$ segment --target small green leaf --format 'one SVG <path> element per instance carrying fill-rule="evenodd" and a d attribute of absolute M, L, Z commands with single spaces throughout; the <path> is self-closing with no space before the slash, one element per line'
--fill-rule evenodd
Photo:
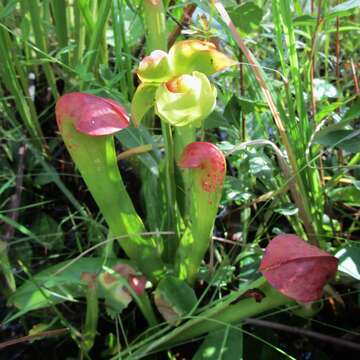
<path fill-rule="evenodd" d="M 228 12 L 233 22 L 243 35 L 249 34 L 257 30 L 260 26 L 261 21 L 263 17 L 263 10 L 253 2 L 247 2 L 243 4 L 234 8 L 230 8 Z"/>
<path fill-rule="evenodd" d="M 271 162 L 265 155 L 259 154 L 260 155 L 251 156 L 249 162 L 250 167 L 249 170 L 251 174 L 259 178 L 272 176 L 273 171 L 273 167 Z"/>
<path fill-rule="evenodd" d="M 38 324 L 33 325 L 31 329 L 29 330 L 28 334 L 29 336 L 33 336 L 41 333 L 47 331 L 50 327 L 48 323 L 36 323 Z"/>
<path fill-rule="evenodd" d="M 343 102 L 334 102 L 323 107 L 316 113 L 315 118 L 316 123 L 318 123 L 326 117 L 328 116 L 336 110 L 341 106 L 343 105 Z"/>
<path fill-rule="evenodd" d="M 143 83 L 138 86 L 132 100 L 131 107 L 131 114 L 132 120 L 137 127 L 145 115 L 149 110 L 153 107 L 155 99 L 155 95 L 158 85 Z"/>
<path fill-rule="evenodd" d="M 298 213 L 298 208 L 291 203 L 285 205 L 280 208 L 275 209 L 274 212 L 279 213 L 285 216 L 290 216 L 294 215 Z"/>
<path fill-rule="evenodd" d="M 340 123 L 345 125 L 346 124 L 355 119 L 360 117 L 360 97 L 358 97 L 354 102 L 350 108 L 346 113 L 342 119 Z"/>
<path fill-rule="evenodd" d="M 238 97 L 238 101 L 242 109 L 245 113 L 246 114 L 254 112 L 258 112 L 260 113 L 265 111 L 268 110 L 268 105 L 264 102 L 258 100 L 254 100 L 242 97 Z"/>
<path fill-rule="evenodd" d="M 356 189 L 360 191 L 360 180 L 357 180 L 353 179 L 352 183 L 355 187 Z"/>
<path fill-rule="evenodd" d="M 121 143 L 126 149 L 130 149 L 147 144 L 151 144 L 153 151 L 146 153 L 137 155 L 138 160 L 139 159 L 143 166 L 145 166 L 154 177 L 159 177 L 159 173 L 158 162 L 160 155 L 157 145 L 149 131 L 146 127 L 137 127 L 131 126 L 116 134 L 115 136 Z"/>
<path fill-rule="evenodd" d="M 229 123 L 227 119 L 223 114 L 224 113 L 216 110 L 216 109 L 205 119 L 204 123 L 204 127 L 206 130 L 220 127 L 226 127 L 226 129 L 229 125 Z"/>
<path fill-rule="evenodd" d="M 350 185 L 352 186 L 345 186 L 330 190 L 327 195 L 333 201 L 341 202 L 350 206 L 354 206 L 359 207 L 360 205 L 360 190 L 355 187 L 356 186 Z"/>
<path fill-rule="evenodd" d="M 263 102 L 233 95 L 226 105 L 224 112 L 224 117 L 231 123 L 238 126 L 240 121 L 240 112 L 242 111 L 246 114 L 257 112 L 265 112 L 268 108 L 267 104 Z"/>
<path fill-rule="evenodd" d="M 325 17 L 326 20 L 335 18 L 336 17 L 347 16 L 349 15 L 356 10 L 360 8 L 360 0 L 348 0 L 331 8 L 329 12 Z"/>
<path fill-rule="evenodd" d="M 8 17 L 13 13 L 17 6 L 18 1 L 16 0 L 11 0 L 1 9 L 0 14 L 0 19 L 4 19 Z"/>
<path fill-rule="evenodd" d="M 250 281 L 254 281 L 259 278 L 260 275 L 258 270 L 262 256 L 263 255 L 261 251 L 262 250 L 255 252 L 252 250 L 248 251 L 243 251 L 238 257 L 240 270 L 239 275 L 239 283 L 238 285 L 239 289 L 246 287 Z"/>
<path fill-rule="evenodd" d="M 11 291 L 14 292 L 16 289 L 16 284 L 12 269 L 11 263 L 10 263 L 7 251 L 7 243 L 3 241 L 0 240 L 0 272 L 2 272 Z"/>
<path fill-rule="evenodd" d="M 353 104 L 343 117 L 340 122 L 330 125 L 324 128 L 316 134 L 314 138 L 314 142 L 322 145 L 329 146 L 335 146 L 343 149 L 350 152 L 360 152 L 359 130 L 352 130 L 349 128 L 349 124 L 352 120 L 357 119 L 360 115 L 360 97 L 355 100 Z"/>
<path fill-rule="evenodd" d="M 76 72 L 80 80 L 84 82 L 90 82 L 95 80 L 95 79 L 93 74 L 87 71 L 86 66 L 85 64 L 78 64 L 75 68 L 75 72 Z"/>
<path fill-rule="evenodd" d="M 357 280 L 360 280 L 360 246 L 347 245 L 347 246 L 339 250 L 335 255 L 339 260 L 338 270 L 352 277 Z"/>
<path fill-rule="evenodd" d="M 81 258 L 72 263 L 71 260 L 60 263 L 40 272 L 32 277 L 32 279 L 27 280 L 8 298 L 8 304 L 17 307 L 23 313 L 50 306 L 52 304 L 61 303 L 65 301 L 75 301 L 75 298 L 85 295 L 86 289 L 84 283 L 81 279 L 81 275 L 86 272 L 89 273 L 97 273 L 101 271 L 104 263 L 103 258 Z M 109 259 L 107 264 L 110 266 L 116 263 L 128 263 L 128 261 Z M 56 273 L 63 268 L 63 271 Z"/>
<path fill-rule="evenodd" d="M 64 238 L 63 234 L 56 221 L 50 216 L 45 213 L 40 213 L 35 219 L 32 226 L 32 230 L 38 237 L 43 246 L 50 250 L 57 249 L 61 249 L 63 245 Z"/>
<path fill-rule="evenodd" d="M 224 110 L 223 117 L 231 124 L 236 125 L 234 126 L 239 126 L 240 123 L 241 111 L 242 110 L 238 99 L 234 94 L 230 99 L 226 105 Z"/>
<path fill-rule="evenodd" d="M 192 360 L 243 360 L 243 335 L 240 329 L 239 330 L 232 328 L 226 327 L 225 329 L 209 333 L 198 350 Z"/>
<path fill-rule="evenodd" d="M 197 300 L 194 290 L 185 282 L 173 276 L 169 276 L 161 280 L 155 292 L 155 303 L 159 311 L 168 323 L 175 325 L 181 321 L 181 317 L 185 315 L 195 308 Z"/>
<path fill-rule="evenodd" d="M 309 15 L 304 15 L 296 17 L 293 20 L 293 25 L 296 26 L 303 26 L 316 25 L 317 21 L 317 18 Z"/>
<path fill-rule="evenodd" d="M 360 152 L 360 130 L 335 130 L 331 131 L 332 128 L 329 127 L 318 133 L 315 137 L 314 142 L 322 145 L 341 148 L 349 152 L 354 152 L 352 153 Z"/>

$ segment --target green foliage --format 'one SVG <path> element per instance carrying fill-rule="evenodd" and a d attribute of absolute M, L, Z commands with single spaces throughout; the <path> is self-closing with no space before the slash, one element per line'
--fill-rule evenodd
<path fill-rule="evenodd" d="M 183 316 L 185 316 L 195 309 L 197 302 L 196 296 L 192 288 L 183 281 L 173 276 L 169 276 L 160 281 L 154 295 L 155 303 L 159 311 L 163 316 L 167 322 L 173 325 L 176 325 L 181 322 Z"/>
<path fill-rule="evenodd" d="M 16 291 L 16 285 L 14 276 L 12 271 L 11 266 L 8 255 L 7 246 L 6 242 L 0 241 L 0 265 L 1 271 L 3 274 L 6 280 L 8 286 L 12 292 Z"/>
<path fill-rule="evenodd" d="M 57 250 L 61 250 L 64 245 L 64 235 L 59 226 L 57 222 L 50 216 L 45 213 L 40 213 L 35 219 L 32 228 L 33 233 L 36 234 L 42 245 L 47 249 L 51 251 Z"/>
<path fill-rule="evenodd" d="M 185 1 L 163 1 L 157 8 L 152 1 L 98 0 L 6 0 L 0 4 L 0 189 L 1 273 L 4 286 L 1 291 L 9 306 L 1 308 L 5 338 L 27 335 L 30 328 L 42 332 L 64 327 L 70 330 L 64 337 L 43 339 L 35 344 L 42 351 L 43 344 L 61 344 L 65 356 L 77 357 L 75 349 L 67 345 L 74 340 L 79 350 L 78 358 L 98 358 L 109 355 L 118 358 L 173 357 L 184 350 L 173 346 L 211 331 L 202 343 L 193 343 L 185 357 L 197 359 L 260 358 L 266 359 L 315 357 L 327 359 L 334 356 L 327 347 L 305 337 L 294 339 L 275 331 L 240 325 L 236 327 L 230 323 L 291 303 L 262 283 L 258 268 L 267 241 L 280 232 L 295 232 L 335 254 L 339 261 L 339 273 L 326 294 L 332 305 L 339 295 L 346 306 L 330 314 L 319 307 L 303 322 L 295 315 L 267 313 L 271 320 L 308 328 L 321 318 L 323 326 L 336 323 L 338 328 L 325 330 L 336 336 L 356 331 L 356 324 L 343 319 L 354 318 L 350 310 L 357 306 L 360 256 L 358 248 L 360 195 L 359 98 L 355 80 L 359 69 L 359 0 L 323 1 L 318 15 L 319 1 L 278 0 L 222 1 L 251 55 L 238 47 L 212 1 L 195 0 L 195 10 L 184 17 L 184 9 L 193 5 Z M 58 95 L 73 91 L 83 91 L 119 101 L 130 110 L 134 125 L 115 135 L 115 140 L 106 156 L 120 172 L 123 185 L 118 182 L 100 188 L 94 202 L 68 155 L 56 130 L 53 112 Z M 206 74 L 213 93 L 217 93 L 215 110 L 197 127 L 172 128 L 153 114 L 159 83 L 173 80 L 174 75 L 190 74 L 195 70 Z M 196 198 L 195 236 L 190 231 L 188 194 L 195 190 L 190 177 L 180 171 L 177 165 L 184 147 L 195 140 L 208 141 L 217 145 L 226 156 L 228 170 L 220 205 L 209 210 L 205 198 Z M 138 268 L 147 273 L 153 262 L 142 258 L 141 251 L 154 245 L 166 267 L 159 285 L 148 283 L 144 294 L 137 296 L 128 289 L 128 281 L 110 269 L 114 264 L 125 263 L 122 247 L 129 231 L 139 241 L 138 246 L 126 252 L 139 261 Z M 177 278 L 179 267 L 200 250 L 199 239 L 206 232 L 205 246 L 199 253 L 200 273 L 195 266 L 193 286 Z M 158 48 L 167 53 L 173 64 L 165 61 L 155 74 L 141 70 L 142 59 Z M 89 165 L 107 145 L 89 140 L 85 145 Z M 270 295 L 258 304 L 253 298 L 241 298 L 250 285 L 260 288 Z M 20 195 L 18 181 L 19 147 L 27 145 Z M 187 56 L 183 44 L 192 39 L 208 43 L 201 52 L 193 46 Z M 106 195 L 118 214 L 110 222 L 106 206 L 97 200 Z M 82 278 L 83 273 L 97 274 L 96 286 L 92 290 Z M 94 173 L 96 186 L 108 176 L 105 169 Z M 168 52 L 169 31 L 174 31 L 177 45 Z M 193 243 L 185 252 L 175 255 L 179 244 Z M 186 117 L 192 116 L 200 102 L 196 99 Z M 134 153 L 132 149 L 144 145 L 147 152 Z M 209 95 L 206 99 L 212 111 L 215 100 Z M 19 356 L 17 348 L 8 348 L 12 353 L 7 357 Z M 177 110 L 173 103 L 168 110 L 173 113 Z M 107 283 L 109 273 L 116 281 Z M 23 345 L 26 351 L 34 345 Z"/>
<path fill-rule="evenodd" d="M 227 327 L 225 330 L 216 331 L 208 334 L 204 341 L 197 351 L 192 360 L 213 360 L 217 359 L 228 360 L 243 360 L 243 335 L 240 329 L 236 329 Z"/>
<path fill-rule="evenodd" d="M 315 141 L 319 144 L 326 146 L 337 147 L 346 150 L 346 151 L 355 153 L 360 152 L 360 130 L 335 130 L 327 129 L 327 131 L 324 131 L 316 136 Z"/>
<path fill-rule="evenodd" d="M 360 7 L 360 1 L 358 0 L 348 0 L 331 8 L 330 9 L 329 14 L 329 18 L 333 18 L 341 16 L 348 16 L 353 12 L 359 9 Z"/>
<path fill-rule="evenodd" d="M 64 261 L 39 272 L 30 279 L 26 280 L 8 300 L 8 304 L 17 308 L 23 314 L 33 310 L 38 309 L 66 301 L 76 301 L 76 298 L 85 296 L 87 284 L 80 278 L 83 273 L 100 273 L 104 264 L 104 260 L 100 258 L 81 258 L 74 261 Z M 111 260 L 113 264 L 119 260 Z"/>
<path fill-rule="evenodd" d="M 340 121 L 334 124 L 332 124 L 322 129 L 317 133 L 315 134 L 314 141 L 319 144 L 326 146 L 337 147 L 345 150 L 349 152 L 355 153 L 360 152 L 359 141 L 360 137 L 360 133 L 358 129 L 351 128 L 350 123 L 355 119 L 359 117 L 360 113 L 360 101 L 358 98 L 351 107 L 347 111 Z"/>
<path fill-rule="evenodd" d="M 328 194 L 332 201 L 336 202 L 340 202 L 348 205 L 349 206 L 353 206 L 360 207 L 360 189 L 352 185 L 353 186 L 348 186 L 340 187 L 335 189 L 331 189 Z"/>
<path fill-rule="evenodd" d="M 345 246 L 337 251 L 336 256 L 339 260 L 339 271 L 357 280 L 360 280 L 360 247 L 355 244 L 350 244 Z"/>
<path fill-rule="evenodd" d="M 263 17 L 263 12 L 261 8 L 254 2 L 250 1 L 245 3 L 238 6 L 232 7 L 229 8 L 229 14 L 236 27 L 238 28 L 243 36 L 249 35 L 255 31 L 259 29 L 261 21 Z"/>

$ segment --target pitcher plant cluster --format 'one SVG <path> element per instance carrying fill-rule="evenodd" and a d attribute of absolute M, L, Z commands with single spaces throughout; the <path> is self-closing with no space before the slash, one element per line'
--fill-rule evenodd
<path fill-rule="evenodd" d="M 99 208 L 109 228 L 109 242 L 105 245 L 103 267 L 101 271 L 91 270 L 77 274 L 77 281 L 86 286 L 87 312 L 85 328 L 84 348 L 88 351 L 92 347 L 96 333 L 98 313 L 98 298 L 104 298 L 113 315 L 118 313 L 132 301 L 136 302 L 149 324 L 153 327 L 158 321 L 145 288 L 151 287 L 155 306 L 169 324 L 179 325 L 187 315 L 197 311 L 198 301 L 194 290 L 198 277 L 200 267 L 209 248 L 226 174 L 226 158 L 216 145 L 198 139 L 198 131 L 216 106 L 217 90 L 209 77 L 237 63 L 234 59 L 219 51 L 213 43 L 197 40 L 186 40 L 175 43 L 167 53 L 161 49 L 153 51 L 141 61 L 136 71 L 140 83 L 133 96 L 130 117 L 122 105 L 114 100 L 80 92 L 67 93 L 59 98 L 56 105 L 56 116 L 58 127 L 67 149 Z M 324 284 L 337 273 L 337 261 L 334 257 L 292 234 L 283 234 L 274 238 L 267 248 L 259 269 L 263 275 L 240 291 L 234 291 L 227 300 L 203 312 L 203 321 L 197 321 L 189 330 L 185 324 L 184 331 L 177 334 L 176 341 L 185 340 L 209 331 L 219 326 L 219 322 L 232 323 L 294 301 L 305 303 L 319 300 L 322 296 Z M 175 178 L 165 180 L 176 187 L 162 187 L 172 201 L 173 217 L 169 230 L 174 236 L 154 235 L 148 231 L 143 220 L 139 215 L 125 186 L 118 165 L 118 155 L 115 148 L 114 135 L 128 128 L 147 126 L 145 118 L 152 110 L 168 129 L 168 133 L 163 135 L 166 144 L 163 154 L 169 168 L 175 170 L 168 173 Z M 116 239 L 129 259 L 119 259 L 113 255 L 112 238 Z M 36 308 L 47 306 L 45 295 L 41 293 Z M 16 293 L 10 301 L 17 306 L 21 306 Z"/>
<path fill-rule="evenodd" d="M 197 140 L 195 131 L 203 126 L 203 122 L 216 106 L 217 89 L 207 77 L 236 63 L 236 61 L 219 51 L 212 43 L 198 40 L 187 40 L 175 43 L 168 53 L 161 50 L 155 50 L 141 61 L 136 72 L 141 83 L 136 90 L 131 107 L 131 120 L 123 107 L 115 101 L 84 93 L 71 93 L 63 96 L 57 101 L 56 112 L 58 126 L 67 148 L 108 224 L 111 235 L 119 239 L 119 244 L 138 270 L 158 288 L 155 292 L 159 311 L 168 319 L 182 315 L 171 302 L 169 295 L 171 287 L 188 292 L 196 281 L 200 265 L 208 249 L 221 196 L 226 170 L 226 161 L 224 155 L 214 144 Z M 165 260 L 162 252 L 163 242 L 176 240 L 143 235 L 146 231 L 145 225 L 136 211 L 119 172 L 113 135 L 132 125 L 139 126 L 150 109 L 164 122 L 170 124 L 175 135 L 173 145 L 175 150 L 173 159 L 180 173 L 185 207 L 177 212 L 177 225 L 181 234 L 171 261 Z M 265 287 L 266 280 L 283 295 L 283 303 L 293 300 L 305 302 L 321 299 L 323 286 L 336 273 L 337 263 L 335 258 L 323 251 L 306 243 L 295 235 L 278 235 L 269 245 L 261 264 L 260 269 L 265 278 L 258 286 Z M 143 285 L 138 293 L 146 291 Z M 238 320 L 235 311 L 232 320 Z M 133 285 L 135 272 L 131 277 Z M 226 314 L 230 309 L 223 309 Z"/>

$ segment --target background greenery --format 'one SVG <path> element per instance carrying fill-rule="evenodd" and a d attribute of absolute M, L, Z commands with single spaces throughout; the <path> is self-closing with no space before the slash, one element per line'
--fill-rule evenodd
<path fill-rule="evenodd" d="M 360 151 L 359 130 L 360 2 L 356 0 L 339 1 L 321 0 L 275 0 L 233 1 L 222 1 L 251 53 L 242 51 L 210 1 L 165 1 L 169 42 L 191 37 L 213 41 L 224 51 L 239 59 L 239 65 L 214 76 L 219 96 L 216 110 L 206 121 L 200 136 L 218 145 L 228 157 L 228 172 L 212 245 L 202 270 L 203 282 L 196 291 L 200 295 L 207 289 L 201 306 L 206 306 L 257 277 L 257 269 L 264 247 L 269 239 L 280 232 L 295 232 L 339 257 L 341 274 L 326 294 L 328 298 L 312 319 L 300 312 L 285 312 L 267 315 L 271 321 L 316 331 L 356 341 L 359 335 L 359 301 L 360 259 L 359 238 L 360 176 L 359 169 Z M 3 350 L 6 358 L 50 358 L 69 359 L 78 355 L 75 335 L 84 331 L 86 299 L 24 314 L 29 309 L 15 310 L 4 302 L 12 288 L 50 266 L 75 257 L 108 238 L 106 226 L 70 159 L 58 134 L 54 116 L 54 104 L 62 93 L 80 90 L 115 99 L 129 108 L 138 81 L 133 71 L 147 52 L 144 29 L 144 15 L 141 1 L 109 0 L 2 0 L 0 7 L 0 117 L 1 124 L 0 185 L 0 222 L 3 247 L 1 265 L 7 280 L 1 290 L 1 340 L 63 328 L 71 330 L 32 343 L 23 342 Z M 175 359 L 177 353 L 186 358 L 233 359 L 234 352 L 245 359 L 332 359 L 356 356 L 355 350 L 332 345 L 304 336 L 248 324 L 243 326 L 229 327 L 196 343 L 157 354 L 159 359 Z M 163 139 L 157 121 L 151 127 L 129 130 L 117 136 L 119 152 L 137 146 L 151 144 L 147 152 L 121 160 L 119 164 L 129 192 L 149 231 L 166 231 L 168 209 L 160 196 Z M 98 333 L 92 353 L 79 355 L 95 358 L 132 358 L 150 356 L 141 336 L 146 326 L 135 305 L 131 304 L 120 316 L 111 317 L 101 306 Z"/>

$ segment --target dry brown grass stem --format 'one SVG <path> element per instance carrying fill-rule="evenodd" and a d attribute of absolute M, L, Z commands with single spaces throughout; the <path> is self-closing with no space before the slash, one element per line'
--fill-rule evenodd
<path fill-rule="evenodd" d="M 312 223 L 309 209 L 307 209 L 301 194 L 305 194 L 303 187 L 302 180 L 297 172 L 297 166 L 296 159 L 291 146 L 286 130 L 269 89 L 264 79 L 260 68 L 256 64 L 255 58 L 251 52 L 246 46 L 239 34 L 236 28 L 224 7 L 220 1 L 214 0 L 214 4 L 223 21 L 228 27 L 234 39 L 250 64 L 258 83 L 269 107 L 276 125 L 282 142 L 286 150 L 291 167 L 292 173 L 290 177 L 291 181 L 289 187 L 294 201 L 299 210 L 299 214 L 304 224 L 304 226 L 310 242 L 315 245 L 318 243 L 315 230 Z"/>

